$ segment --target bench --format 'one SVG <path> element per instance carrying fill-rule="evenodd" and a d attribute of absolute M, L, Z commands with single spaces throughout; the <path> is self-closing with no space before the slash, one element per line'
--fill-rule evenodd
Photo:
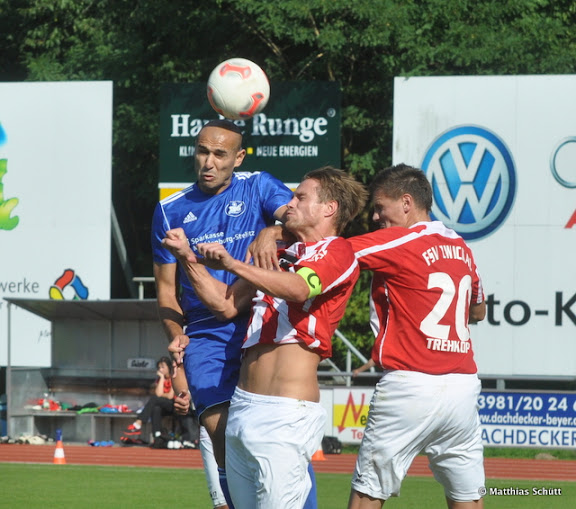
<path fill-rule="evenodd" d="M 44 435 L 54 438 L 57 428 L 62 430 L 64 441 L 72 442 L 105 441 L 113 440 L 118 442 L 123 430 L 139 416 L 135 411 L 143 406 L 150 396 L 150 389 L 156 373 L 125 370 L 77 370 L 50 368 L 13 368 L 13 387 L 19 387 L 20 391 L 12 390 L 14 396 L 9 415 L 13 439 L 25 435 Z M 76 407 L 80 407 L 92 403 L 98 406 L 111 405 L 125 405 L 133 411 L 129 412 L 88 412 L 78 413 L 78 411 L 37 409 L 35 403 L 47 393 L 50 399 Z M 147 438 L 148 428 L 145 428 L 143 436 Z"/>
<path fill-rule="evenodd" d="M 118 442 L 123 430 L 137 418 L 138 414 L 134 412 L 114 413 L 93 412 L 80 414 L 73 411 L 65 411 L 30 410 L 22 412 L 18 412 L 11 415 L 12 421 L 19 431 L 18 436 L 12 437 L 42 435 L 54 438 L 58 429 L 62 430 L 64 440 L 68 442 L 113 441 Z M 143 432 L 146 436 L 147 429 Z"/>
<path fill-rule="evenodd" d="M 24 434 L 50 434 L 61 426 L 65 440 L 82 442 L 88 440 L 118 439 L 122 430 L 135 415 L 97 414 L 85 416 L 38 411 L 33 408 L 46 392 L 54 400 L 80 406 L 92 402 L 98 405 L 126 405 L 133 410 L 141 408 L 146 402 L 156 375 L 155 361 L 168 353 L 164 330 L 158 316 L 156 299 L 67 300 L 9 298 L 8 313 L 26 311 L 50 321 L 50 368 L 26 367 L 9 365 L 6 372 L 7 414 L 8 434 L 14 438 Z M 8 319 L 8 345 L 25 340 L 25 332 L 18 330 L 18 321 Z"/>

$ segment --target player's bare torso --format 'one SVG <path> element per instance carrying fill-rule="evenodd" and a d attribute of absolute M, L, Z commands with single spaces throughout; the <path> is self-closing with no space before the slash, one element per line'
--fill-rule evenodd
<path fill-rule="evenodd" d="M 317 380 L 317 368 L 321 357 L 300 343 L 279 345 L 275 344 L 259 344 L 247 349 L 244 356 L 238 386 L 243 390 L 257 394 L 285 397 L 316 402 L 319 402 L 319 390 Z"/>

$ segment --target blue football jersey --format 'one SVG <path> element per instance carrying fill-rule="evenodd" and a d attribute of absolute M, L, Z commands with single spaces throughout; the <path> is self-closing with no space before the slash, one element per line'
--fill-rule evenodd
<path fill-rule="evenodd" d="M 156 263 L 163 264 L 176 263 L 176 258 L 160 244 L 166 231 L 175 228 L 183 228 L 193 251 L 198 243 L 217 242 L 222 243 L 233 257 L 243 260 L 248 247 L 260 230 L 274 223 L 274 213 L 282 206 L 287 204 L 292 197 L 292 191 L 276 178 L 265 172 L 235 172 L 228 188 L 216 195 L 205 194 L 195 184 L 166 198 L 158 203 L 154 212 L 152 227 L 152 240 L 153 258 Z M 196 295 L 183 270 L 179 267 L 179 281 L 182 287 L 181 298 L 181 306 L 185 314 L 187 325 L 212 317 L 211 313 L 201 302 Z M 226 271 L 208 269 L 215 278 L 229 285 L 236 281 L 236 276 Z"/>

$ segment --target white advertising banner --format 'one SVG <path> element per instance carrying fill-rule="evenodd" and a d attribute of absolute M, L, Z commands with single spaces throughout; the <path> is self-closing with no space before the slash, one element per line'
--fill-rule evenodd
<path fill-rule="evenodd" d="M 112 82 L 62 82 L 32 83 L 0 83 L 0 365 L 8 365 L 7 325 L 7 302 L 2 298 L 91 299 L 110 299 L 110 251 L 112 108 Z M 9 362 L 14 366 L 50 366 L 50 323 L 14 305 L 11 309 L 12 342 Z"/>
<path fill-rule="evenodd" d="M 422 168 L 432 184 L 434 195 L 433 218 L 442 220 L 465 238 L 473 250 L 483 280 L 487 301 L 487 318 L 472 329 L 472 338 L 480 376 L 576 377 L 576 170 L 576 75 L 558 76 L 520 76 L 395 78 L 393 160 Z"/>
<path fill-rule="evenodd" d="M 483 445 L 493 447 L 529 447 L 559 449 L 574 449 L 576 445 L 576 394 L 570 393 L 498 391 L 482 391 L 478 399 L 478 405 Z M 359 388 L 338 387 L 330 389 L 321 389 L 321 401 L 327 412 L 328 420 L 325 434 L 337 437 L 342 443 L 360 443 L 364 435 L 369 407 L 374 391 L 372 387 Z"/>
<path fill-rule="evenodd" d="M 563 448 L 574 449 L 576 445 L 576 394 L 569 393 L 533 392 L 529 393 L 519 392 L 494 392 L 482 392 L 478 400 L 483 443 L 487 446 L 554 448 L 558 449 Z"/>

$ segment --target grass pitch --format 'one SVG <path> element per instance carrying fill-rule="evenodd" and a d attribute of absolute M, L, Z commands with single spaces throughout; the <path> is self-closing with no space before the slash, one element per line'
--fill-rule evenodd
<path fill-rule="evenodd" d="M 204 474 L 201 470 L 134 467 L 20 464 L 0 464 L 0 509 L 156 509 L 160 507 L 195 509 L 211 509 L 212 505 L 208 493 Z M 500 509 L 542 509 L 563 509 L 571 507 L 576 497 L 576 483 L 531 481 L 487 480 L 488 492 L 485 501 L 486 507 L 496 507 Z M 416 477 L 407 477 L 403 484 L 401 497 L 390 499 L 384 507 L 402 509 L 418 508 L 441 509 L 447 507 L 441 487 L 432 478 Z M 342 474 L 317 474 L 318 496 L 318 509 L 346 509 L 349 494 L 351 476 Z M 544 494 L 543 489 L 561 491 L 558 495 L 533 495 L 533 488 Z M 527 490 L 529 495 L 521 495 L 522 490 Z"/>

